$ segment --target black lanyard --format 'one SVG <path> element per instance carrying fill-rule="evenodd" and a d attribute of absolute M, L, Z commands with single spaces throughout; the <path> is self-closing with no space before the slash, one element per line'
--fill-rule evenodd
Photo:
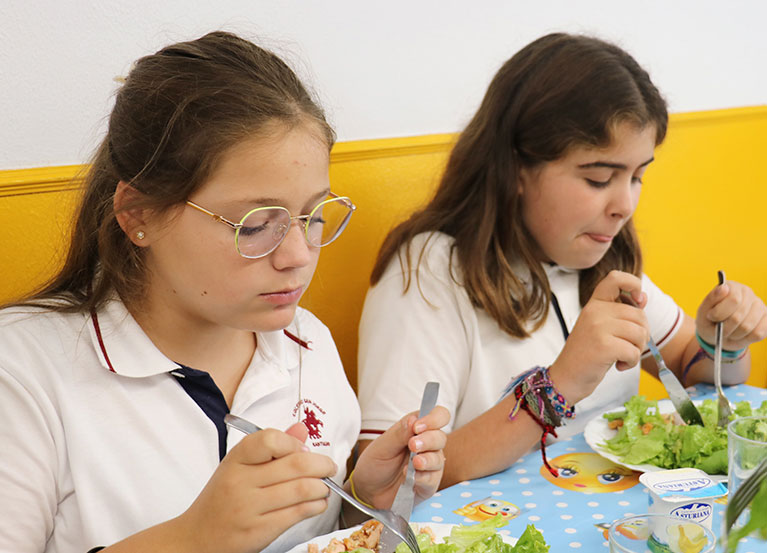
<path fill-rule="evenodd" d="M 560 324 L 561 330 L 566 341 L 569 336 L 569 332 L 561 311 L 556 295 L 552 291 L 551 296 L 551 301 Z"/>

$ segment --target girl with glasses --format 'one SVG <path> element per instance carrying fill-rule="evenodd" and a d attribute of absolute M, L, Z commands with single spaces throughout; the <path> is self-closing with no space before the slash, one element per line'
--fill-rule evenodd
<path fill-rule="evenodd" d="M 631 218 L 639 200 L 643 177 L 667 131 L 667 105 L 645 70 L 624 50 L 595 38 L 554 33 L 530 43 L 505 63 L 495 76 L 478 110 L 455 144 L 434 199 L 387 235 L 375 265 L 360 324 L 359 361 L 359 395 L 363 413 L 362 445 L 385 429 L 402 406 L 412 404 L 425 381 L 441 381 L 441 400 L 454 415 L 449 426 L 443 486 L 503 470 L 555 432 L 561 439 L 582 431 L 588 420 L 608 408 L 621 405 L 638 391 L 640 367 L 657 376 L 658 370 L 645 346 L 652 334 L 670 368 L 689 383 L 712 380 L 712 347 L 716 322 L 724 322 L 725 367 L 722 377 L 726 384 L 743 383 L 749 372 L 748 345 L 767 336 L 767 308 L 747 286 L 734 282 L 715 287 L 701 302 L 695 320 L 686 314 L 643 273 L 641 251 Z M 638 307 L 619 303 L 622 293 L 630 294 Z"/>
<path fill-rule="evenodd" d="M 172 45 L 139 60 L 117 94 L 107 133 L 90 166 L 65 263 L 53 280 L 28 299 L 0 311 L 0 506 L 0 551 L 82 553 L 90 551 L 282 552 L 337 527 L 342 504 L 319 478 L 346 481 L 346 463 L 360 430 L 359 408 L 327 328 L 297 304 L 312 278 L 320 251 L 343 231 L 355 207 L 349 199 L 331 193 L 328 177 L 329 152 L 335 137 L 323 114 L 292 71 L 278 57 L 235 35 L 216 31 L 197 40 Z M 419 420 L 414 413 L 403 417 L 358 459 L 352 489 L 350 476 L 344 486 L 378 509 L 390 507 L 411 451 L 415 451 L 416 493 L 421 500 L 434 492 L 441 476 L 447 411 L 440 407 Z M 247 436 L 228 431 L 223 418 L 230 412 L 267 429 Z M 345 512 L 347 524 L 359 514 Z"/>

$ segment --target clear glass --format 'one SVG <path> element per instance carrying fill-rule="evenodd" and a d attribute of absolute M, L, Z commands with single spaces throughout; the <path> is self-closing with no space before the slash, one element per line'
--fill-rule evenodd
<path fill-rule="evenodd" d="M 767 437 L 767 417 L 761 416 L 751 416 L 736 419 L 730 422 L 727 427 L 728 439 L 728 496 L 731 497 L 744 480 L 750 476 L 761 461 L 767 457 L 767 441 L 745 437 L 755 430 L 761 430 L 760 434 Z M 749 517 L 749 509 L 746 508 L 735 523 L 735 527 L 744 525 Z"/>
<path fill-rule="evenodd" d="M 699 523 L 668 515 L 656 514 L 645 514 L 631 516 L 614 521 L 608 531 L 609 553 L 670 553 L 674 551 L 683 551 L 687 553 L 711 553 L 715 551 L 716 539 L 713 533 Z"/>

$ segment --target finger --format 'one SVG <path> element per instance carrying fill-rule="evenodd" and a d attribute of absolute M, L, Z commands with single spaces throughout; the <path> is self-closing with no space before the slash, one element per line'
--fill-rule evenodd
<path fill-rule="evenodd" d="M 330 491 L 327 485 L 321 480 L 317 478 L 298 478 L 260 488 L 256 494 L 254 494 L 253 501 L 257 501 L 266 507 L 265 512 L 281 509 L 302 503 L 326 499 L 329 495 Z"/>
<path fill-rule="evenodd" d="M 736 282 L 728 282 L 722 286 L 728 286 L 728 293 L 708 311 L 706 318 L 713 324 L 720 322 L 725 322 L 736 314 L 738 325 L 750 308 L 750 304 L 758 299 L 751 289 Z"/>
<path fill-rule="evenodd" d="M 308 430 L 303 422 L 299 422 L 294 424 L 285 431 L 285 433 L 298 439 L 301 443 L 305 443 L 308 436 Z"/>
<path fill-rule="evenodd" d="M 261 482 L 261 486 L 277 484 L 283 482 L 287 482 L 301 478 L 313 478 L 315 479 L 334 476 L 338 472 L 338 468 L 333 460 L 328 456 L 316 453 L 306 452 L 298 452 L 274 460 L 269 463 L 269 482 Z"/>
<path fill-rule="evenodd" d="M 635 300 L 639 300 L 642 294 L 640 278 L 631 274 L 614 270 L 609 273 L 596 287 L 592 295 L 593 299 L 612 302 L 618 301 L 621 291 L 629 292 Z"/>
<path fill-rule="evenodd" d="M 720 303 L 730 292 L 730 283 L 724 283 L 724 284 L 715 286 L 704 298 L 699 307 L 699 312 L 708 315 L 713 307 Z"/>
<path fill-rule="evenodd" d="M 423 417 L 414 421 L 413 427 L 413 431 L 415 434 L 419 434 L 431 429 L 438 429 L 442 428 L 450 422 L 450 412 L 443 406 L 438 405 L 429 413 Z"/>
<path fill-rule="evenodd" d="M 727 323 L 724 324 L 723 333 L 723 337 L 729 341 L 738 342 L 744 341 L 748 343 L 752 343 L 760 339 L 756 336 L 751 335 L 756 330 L 760 323 L 767 315 L 764 304 L 759 301 L 751 304 L 748 312 L 738 326 L 730 329 L 727 328 Z"/>
<path fill-rule="evenodd" d="M 447 434 L 440 430 L 431 430 L 415 436 L 408 441 L 408 447 L 410 451 L 419 454 L 431 451 L 441 451 L 445 447 L 447 440 Z"/>
<path fill-rule="evenodd" d="M 308 501 L 297 502 L 281 508 L 272 509 L 262 515 L 261 523 L 263 527 L 270 528 L 276 527 L 288 529 L 293 527 L 299 522 L 305 519 L 321 514 L 327 509 L 328 505 L 327 497 Z"/>
<path fill-rule="evenodd" d="M 615 336 L 610 339 L 608 343 L 609 351 L 613 352 L 615 356 L 616 367 L 624 371 L 623 367 L 630 368 L 640 363 L 644 345 L 645 344 Z M 622 366 L 617 367 L 618 363 Z"/>
<path fill-rule="evenodd" d="M 224 460 L 230 462 L 236 462 L 244 464 L 259 464 L 294 453 L 305 450 L 304 444 L 294 437 L 275 429 L 265 429 L 246 436 L 225 456 Z"/>
<path fill-rule="evenodd" d="M 441 450 L 433 450 L 417 454 L 413 459 L 413 465 L 417 472 L 423 472 L 438 471 L 444 469 L 444 455 Z"/>
<path fill-rule="evenodd" d="M 643 327 L 649 330 L 649 325 L 644 309 L 621 303 L 615 303 L 605 307 L 609 316 L 613 319 L 627 321 Z"/>

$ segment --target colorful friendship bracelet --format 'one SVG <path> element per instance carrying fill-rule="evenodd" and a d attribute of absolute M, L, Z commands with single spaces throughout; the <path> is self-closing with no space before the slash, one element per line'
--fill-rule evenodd
<path fill-rule="evenodd" d="M 737 360 L 743 357 L 748 348 L 747 347 L 739 350 L 722 350 L 722 358 L 725 359 Z M 715 355 L 715 347 L 710 344 L 701 338 L 701 337 L 696 330 L 695 336 L 702 350 L 712 357 Z"/>
<path fill-rule="evenodd" d="M 563 395 L 554 388 L 547 367 L 536 366 L 513 379 L 504 392 L 503 397 L 513 390 L 516 402 L 509 415 L 509 420 L 513 420 L 521 409 L 526 411 L 542 429 L 541 448 L 543 463 L 553 476 L 558 477 L 558 471 L 549 464 L 545 453 L 546 437 L 550 434 L 557 438 L 556 428 L 562 426 L 563 418 L 570 419 L 575 417 L 574 406 L 569 405 Z"/>

